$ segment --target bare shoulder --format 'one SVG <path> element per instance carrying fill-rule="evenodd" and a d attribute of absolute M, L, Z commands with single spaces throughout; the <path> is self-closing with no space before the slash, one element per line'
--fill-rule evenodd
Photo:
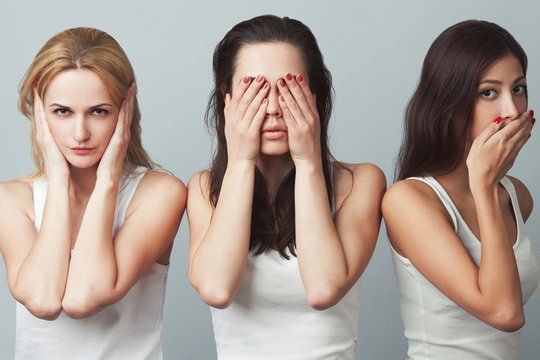
<path fill-rule="evenodd" d="M 354 201 L 357 205 L 371 203 L 370 199 L 379 203 L 386 189 L 386 179 L 384 174 L 380 168 L 373 164 L 367 163 L 361 163 L 355 164 L 338 162 L 334 164 L 334 188 L 336 209 L 340 209 L 348 199 L 362 199 L 365 201 Z"/>
<path fill-rule="evenodd" d="M 0 209 L 4 215 L 8 216 L 11 211 L 18 209 L 27 213 L 33 218 L 33 181 L 22 179 L 16 179 L 14 180 L 0 182 Z"/>
<path fill-rule="evenodd" d="M 182 181 L 173 175 L 160 171 L 148 170 L 141 180 L 133 197 L 132 203 L 136 203 L 152 199 L 167 203 L 175 203 L 183 208 L 184 207 L 187 194 L 186 191 L 186 187 Z"/>
<path fill-rule="evenodd" d="M 532 212 L 533 208 L 533 199 L 531 194 L 525 185 L 518 179 L 509 175 L 508 177 L 514 186 L 517 196 L 519 205 L 524 221 L 526 221 Z"/>
<path fill-rule="evenodd" d="M 188 191 L 190 199 L 195 199 L 204 200 L 208 201 L 208 197 L 210 190 L 210 171 L 199 171 L 193 175 L 190 179 L 188 183 Z"/>
<path fill-rule="evenodd" d="M 406 179 L 394 183 L 387 191 L 383 200 L 383 213 L 392 209 L 395 209 L 397 205 L 404 206 L 417 206 L 421 205 L 423 206 L 441 208 L 443 206 L 439 198 L 433 189 L 427 184 L 421 181 L 413 179 Z"/>

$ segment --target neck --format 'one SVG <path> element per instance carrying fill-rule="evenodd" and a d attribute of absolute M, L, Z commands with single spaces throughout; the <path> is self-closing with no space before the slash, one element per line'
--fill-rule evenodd
<path fill-rule="evenodd" d="M 265 182 L 265 184 L 271 198 L 273 198 L 277 190 L 278 186 L 283 179 L 291 170 L 295 166 L 289 154 L 279 155 L 267 155 L 261 154 L 258 159 L 257 164 L 257 168 L 261 173 Z"/>
<path fill-rule="evenodd" d="M 87 200 L 90 196 L 95 186 L 96 181 L 97 165 L 87 169 L 81 169 L 70 166 L 70 197 L 75 200 Z"/>
<path fill-rule="evenodd" d="M 470 147 L 468 144 L 466 148 L 465 154 L 461 162 L 455 169 L 448 173 L 440 176 L 436 177 L 438 182 L 446 188 L 444 189 L 455 191 L 461 193 L 469 193 L 471 192 L 469 180 L 469 175 L 468 168 L 466 164 L 466 161 Z"/>

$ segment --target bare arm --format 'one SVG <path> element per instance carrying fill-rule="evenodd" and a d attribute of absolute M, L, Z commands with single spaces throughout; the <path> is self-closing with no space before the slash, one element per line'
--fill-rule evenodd
<path fill-rule="evenodd" d="M 372 255 L 380 228 L 381 214 L 380 205 L 386 186 L 384 175 L 378 168 L 372 165 L 358 165 L 350 168 L 352 177 L 346 186 L 337 181 L 336 187 L 347 187 L 350 192 L 336 215 L 335 224 L 332 217 L 321 163 L 319 119 L 317 111 L 315 97 L 311 92 L 304 78 L 300 75 L 295 78 L 288 74 L 284 76 L 286 85 L 280 80 L 278 87 L 282 95 L 280 102 L 288 129 L 290 149 L 296 169 L 295 196 L 295 209 L 296 243 L 301 276 L 310 305 L 316 309 L 325 309 L 334 305 L 345 295 L 358 279 L 367 265 Z M 346 170 L 341 170 L 343 178 L 349 175 Z"/>
<path fill-rule="evenodd" d="M 216 208 L 213 210 L 209 200 L 209 187 L 207 174 L 199 173 L 193 176 L 188 185 L 189 192 L 188 203 L 188 217 L 190 228 L 189 274 L 190 281 L 201 297 L 207 304 L 219 308 L 225 308 L 231 303 L 240 284 L 246 265 L 249 248 L 255 167 L 259 152 L 260 130 L 267 106 L 264 98 L 269 90 L 264 87 L 264 79 L 260 76 L 250 84 L 246 77 L 237 85 L 241 90 L 234 98 L 227 94 L 225 111 L 226 121 L 225 135 L 227 139 L 228 162 Z"/>
<path fill-rule="evenodd" d="M 459 306 L 484 322 L 503 331 L 513 331 L 520 328 L 524 322 L 520 283 L 512 243 L 505 226 L 498 194 L 498 182 L 509 169 L 519 150 L 526 140 L 530 131 L 530 118 L 524 115 L 501 130 L 493 123 L 475 141 L 468 158 L 469 178 L 480 231 L 481 253 L 480 266 L 476 265 L 456 234 L 444 208 L 434 193 L 425 185 L 413 180 L 405 180 L 394 185 L 387 193 L 383 201 L 383 211 L 389 236 L 393 245 L 433 284 Z"/>

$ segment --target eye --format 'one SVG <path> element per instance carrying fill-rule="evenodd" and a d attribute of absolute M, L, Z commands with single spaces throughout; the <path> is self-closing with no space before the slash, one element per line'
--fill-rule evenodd
<path fill-rule="evenodd" d="M 92 112 L 93 115 L 102 116 L 104 116 L 108 114 L 109 112 L 107 110 L 99 108 L 95 109 Z"/>
<path fill-rule="evenodd" d="M 521 94 L 525 93 L 526 89 L 526 85 L 518 85 L 511 91 L 515 94 Z"/>
<path fill-rule="evenodd" d="M 60 116 L 64 116 L 69 115 L 70 111 L 68 109 L 64 108 L 59 108 L 54 110 L 54 113 Z"/>
<path fill-rule="evenodd" d="M 479 95 L 484 98 L 490 99 L 495 98 L 497 94 L 495 90 L 496 89 L 485 89 L 481 91 Z"/>

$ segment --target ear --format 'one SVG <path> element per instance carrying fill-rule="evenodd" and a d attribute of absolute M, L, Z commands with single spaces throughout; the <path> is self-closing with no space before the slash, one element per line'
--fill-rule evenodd
<path fill-rule="evenodd" d="M 220 89 L 220 90 L 222 94 L 222 96 L 226 96 L 225 95 L 227 91 L 227 86 L 225 84 L 221 84 Z"/>

